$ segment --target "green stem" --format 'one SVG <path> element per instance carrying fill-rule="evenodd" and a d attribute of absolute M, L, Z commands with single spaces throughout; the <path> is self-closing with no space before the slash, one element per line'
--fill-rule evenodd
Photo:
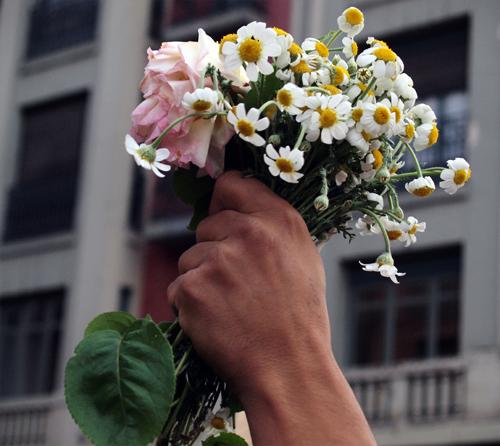
<path fill-rule="evenodd" d="M 185 364 L 189 358 L 190 355 L 192 350 L 192 345 L 190 345 L 183 355 L 181 359 L 176 367 L 175 371 L 175 375 L 178 376 L 181 372 L 182 371 Z"/>
<path fill-rule="evenodd" d="M 354 105 L 358 102 L 365 98 L 374 85 L 376 81 L 375 77 L 372 77 L 368 83 L 365 90 L 355 100 Z"/>
<path fill-rule="evenodd" d="M 306 126 L 302 125 L 301 128 L 299 135 L 293 149 L 295 149 L 299 148 L 304 138 L 306 130 Z"/>
<path fill-rule="evenodd" d="M 422 170 L 419 162 L 415 152 L 411 146 L 408 143 L 404 142 L 404 144 L 406 148 L 409 152 L 413 159 L 414 160 L 416 169 L 419 177 L 422 177 Z"/>
<path fill-rule="evenodd" d="M 189 386 L 185 385 L 184 387 L 178 403 L 175 407 L 174 411 L 169 415 L 169 419 L 168 423 L 163 431 L 163 433 L 169 434 L 172 429 L 177 421 L 177 415 L 185 400 L 187 396 L 189 390 Z"/>
<path fill-rule="evenodd" d="M 414 172 L 410 172 L 399 174 L 398 174 L 391 176 L 391 181 L 396 181 L 403 180 L 409 178 L 414 178 L 419 176 L 419 173 L 416 171 L 412 171 Z M 422 169 L 421 172 L 422 175 L 427 175 L 431 176 L 440 175 L 440 173 L 445 169 L 437 167 L 435 168 Z"/>
<path fill-rule="evenodd" d="M 379 227 L 383 235 L 386 251 L 389 254 L 391 254 L 391 250 L 390 241 L 386 230 L 379 218 L 378 215 L 371 210 L 366 208 L 360 208 L 359 210 L 373 218 Z"/>
<path fill-rule="evenodd" d="M 196 113 L 191 113 L 180 117 L 173 121 L 169 126 L 165 128 L 155 140 L 151 146 L 156 150 L 165 136 L 178 124 L 185 120 L 195 116 L 198 117 L 209 118 L 218 115 L 226 115 L 228 112 L 218 112 L 200 113 L 194 112 Z"/>

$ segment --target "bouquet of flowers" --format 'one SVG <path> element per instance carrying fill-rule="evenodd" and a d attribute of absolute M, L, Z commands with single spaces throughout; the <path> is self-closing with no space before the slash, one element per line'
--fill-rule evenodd
<path fill-rule="evenodd" d="M 452 195 L 471 178 L 471 168 L 463 157 L 448 161 L 446 167 L 421 167 L 417 154 L 437 143 L 439 134 L 435 112 L 427 104 L 416 104 L 417 94 L 411 77 L 404 72 L 404 63 L 386 42 L 370 37 L 361 53 L 354 38 L 365 27 L 362 11 L 349 6 L 338 19 L 338 29 L 318 38 L 307 38 L 299 45 L 288 32 L 255 21 L 226 36 L 218 44 L 200 28 L 197 42 L 164 42 L 158 50 L 148 50 L 148 61 L 141 87 L 144 99 L 132 113 L 133 127 L 124 144 L 139 165 L 160 177 L 173 168 L 173 186 L 179 197 L 193 206 L 192 229 L 206 216 L 215 177 L 233 168 L 258 179 L 296 208 L 306 223 L 314 241 L 319 245 L 338 232 L 348 238 L 379 234 L 385 246 L 373 263 L 361 264 L 365 271 L 376 272 L 398 284 L 399 273 L 391 253 L 391 243 L 414 244 L 427 225 L 403 213 L 398 196 L 404 189 L 419 200 L 435 192 L 434 177 L 440 177 L 439 186 Z M 84 433 L 97 445 L 146 445 L 156 437 L 160 445 L 245 445 L 244 441 L 232 432 L 228 419 L 238 407 L 225 383 L 198 359 L 178 322 L 157 324 L 149 318 L 139 319 L 123 312 L 104 313 L 91 322 L 67 367 L 65 385 L 68 408 Z"/>

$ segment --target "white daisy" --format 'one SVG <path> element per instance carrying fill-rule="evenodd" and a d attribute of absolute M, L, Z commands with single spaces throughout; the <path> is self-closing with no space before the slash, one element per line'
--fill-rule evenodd
<path fill-rule="evenodd" d="M 394 134 L 398 134 L 402 133 L 405 129 L 404 114 L 404 103 L 395 93 L 391 91 L 388 98 L 383 99 L 380 103 L 388 107 L 390 111 L 394 114 L 394 123 L 393 130 Z"/>
<path fill-rule="evenodd" d="M 424 177 L 420 177 L 413 180 L 405 184 L 405 187 L 408 192 L 415 196 L 422 197 L 426 197 L 432 194 L 435 189 L 435 185 L 433 180 L 429 175 Z"/>
<path fill-rule="evenodd" d="M 378 227 L 370 217 L 366 215 L 363 215 L 363 217 L 359 217 L 355 225 L 356 228 L 358 229 L 361 236 L 366 236 L 375 234 L 378 232 L 374 229 Z"/>
<path fill-rule="evenodd" d="M 348 34 L 348 36 L 352 37 L 358 34 L 363 30 L 364 24 L 364 15 L 358 8 L 354 7 L 349 7 L 343 11 L 341 15 L 337 18 L 337 22 L 340 30 Z"/>
<path fill-rule="evenodd" d="M 353 101 L 363 92 L 367 89 L 367 84 L 362 82 L 358 81 L 351 85 L 348 89 L 346 93 L 350 100 Z M 362 100 L 362 102 L 368 102 L 372 103 L 376 102 L 375 90 L 370 89 L 367 93 Z M 358 100 L 357 105 L 362 105 Z"/>
<path fill-rule="evenodd" d="M 342 39 L 343 49 L 343 53 L 347 59 L 350 59 L 357 56 L 358 52 L 358 46 L 354 39 L 349 37 L 345 37 Z"/>
<path fill-rule="evenodd" d="M 440 177 L 443 181 L 439 183 L 440 187 L 444 189 L 450 195 L 454 194 L 470 180 L 472 173 L 469 163 L 464 158 L 456 158 L 453 160 L 448 160 L 447 163 L 448 169 L 444 169 L 441 173 Z"/>
<path fill-rule="evenodd" d="M 387 105 L 380 103 L 370 104 L 372 103 L 366 103 L 362 104 L 363 112 L 360 122 L 361 126 L 371 135 L 377 137 L 383 134 L 392 133 L 395 123 L 395 116 Z"/>
<path fill-rule="evenodd" d="M 415 135 L 415 125 L 412 119 L 406 118 L 404 124 L 404 130 L 399 133 L 399 135 L 404 141 L 408 143 L 412 141 Z"/>
<path fill-rule="evenodd" d="M 276 42 L 280 45 L 281 49 L 281 53 L 276 60 L 276 66 L 281 69 L 286 67 L 290 64 L 291 60 L 291 54 L 290 49 L 294 42 L 293 40 L 293 36 L 287 32 L 277 27 L 273 27 L 273 30 L 277 33 Z"/>
<path fill-rule="evenodd" d="M 364 67 L 371 66 L 373 69 L 373 76 L 378 79 L 381 78 L 391 78 L 395 80 L 399 74 L 403 72 L 404 68 L 404 64 L 397 54 L 387 47 L 379 46 L 374 46 L 365 50 L 357 57 L 356 61 L 359 67 Z"/>
<path fill-rule="evenodd" d="M 375 203 L 375 209 L 379 210 L 383 209 L 383 197 L 380 195 L 376 193 L 370 192 L 365 192 L 366 199 L 371 202 Z"/>
<path fill-rule="evenodd" d="M 348 71 L 348 67 L 346 61 L 341 60 L 337 64 L 330 66 L 330 70 L 332 73 L 332 83 L 337 86 L 342 86 L 347 85 L 350 79 L 350 76 Z"/>
<path fill-rule="evenodd" d="M 232 425 L 229 419 L 230 417 L 230 410 L 227 408 L 223 408 L 215 414 L 212 413 L 208 414 L 202 425 L 203 430 L 197 438 L 193 444 L 193 446 L 201 446 L 208 438 L 212 436 L 217 435 L 223 432 L 233 432 Z"/>
<path fill-rule="evenodd" d="M 276 100 L 278 107 L 281 111 L 285 111 L 291 115 L 296 115 L 302 113 L 301 109 L 305 104 L 305 98 L 306 96 L 304 90 L 289 82 L 276 92 Z"/>
<path fill-rule="evenodd" d="M 304 175 L 298 172 L 304 166 L 304 155 L 302 151 L 298 149 L 291 150 L 289 146 L 279 148 L 279 154 L 270 143 L 266 147 L 266 154 L 264 154 L 264 161 L 268 166 L 270 173 L 274 176 L 278 176 L 285 181 L 289 183 L 297 183 L 302 176 Z"/>
<path fill-rule="evenodd" d="M 316 54 L 325 59 L 328 59 L 329 55 L 329 51 L 327 46 L 319 40 L 315 38 L 310 37 L 305 39 L 301 46 L 303 50 L 307 52 L 307 53 L 311 53 Z"/>
<path fill-rule="evenodd" d="M 400 240 L 409 228 L 408 224 L 405 222 L 397 222 L 385 216 L 380 219 L 385 229 L 388 236 L 389 240 L 393 241 Z"/>
<path fill-rule="evenodd" d="M 375 263 L 366 264 L 359 262 L 363 267 L 363 271 L 373 272 L 377 272 L 381 274 L 381 276 L 390 278 L 392 282 L 398 284 L 397 276 L 403 276 L 407 273 L 400 273 L 394 265 L 391 257 L 392 264 L 387 260 L 379 260 L 383 256 L 379 256 L 379 257 Z"/>
<path fill-rule="evenodd" d="M 323 96 L 318 94 L 306 99 L 306 106 L 313 111 L 309 124 L 306 139 L 312 142 L 317 140 L 321 136 L 321 141 L 326 144 L 332 144 L 333 139 L 338 140 L 345 139 L 350 126 L 355 122 L 350 120 L 351 104 L 348 100 L 347 96 L 339 94 L 330 96 Z"/>
<path fill-rule="evenodd" d="M 398 75 L 394 82 L 393 87 L 394 92 L 404 101 L 405 108 L 409 108 L 413 107 L 418 96 L 416 91 L 413 87 L 413 80 L 410 76 L 405 73 L 400 73 L 402 74 Z"/>
<path fill-rule="evenodd" d="M 423 124 L 417 127 L 416 132 L 416 136 L 413 144 L 416 151 L 421 151 L 430 147 L 435 144 L 438 140 L 439 136 L 439 130 L 435 122 L 431 124 Z"/>
<path fill-rule="evenodd" d="M 416 235 L 417 232 L 424 232 L 426 228 L 426 222 L 419 222 L 415 217 L 411 216 L 407 220 L 408 227 L 404 233 L 400 238 L 401 242 L 405 242 L 405 248 L 417 242 Z"/>
<path fill-rule="evenodd" d="M 182 103 L 183 107 L 192 112 L 201 113 L 207 113 L 212 112 L 217 110 L 218 106 L 218 99 L 219 101 L 218 93 L 210 88 L 206 87 L 204 88 L 199 88 L 192 92 L 186 92 L 183 98 Z"/>
<path fill-rule="evenodd" d="M 148 170 L 152 170 L 158 177 L 162 177 L 166 176 L 160 171 L 169 171 L 172 166 L 160 162 L 166 160 L 171 152 L 167 148 L 155 149 L 150 145 L 144 144 L 138 144 L 133 137 L 127 134 L 125 138 L 125 147 L 128 153 L 133 156 L 137 164 L 138 165 Z"/>
<path fill-rule="evenodd" d="M 359 176 L 361 180 L 368 181 L 372 180 L 377 172 L 377 171 L 373 166 L 375 161 L 375 157 L 372 153 L 368 153 L 365 158 L 365 159 L 361 161 L 361 169 L 362 171 Z"/>
<path fill-rule="evenodd" d="M 224 61 L 225 67 L 230 70 L 236 69 L 244 65 L 248 77 L 250 81 L 256 81 L 258 77 L 259 72 L 265 75 L 273 73 L 273 65 L 268 61 L 269 57 L 276 57 L 280 56 L 282 49 L 277 40 L 276 32 L 270 28 L 266 28 L 266 24 L 261 22 L 251 22 L 251 23 L 238 29 L 237 33 L 238 37 L 236 43 L 227 40 L 222 47 L 222 52 L 225 58 Z"/>
<path fill-rule="evenodd" d="M 265 144 L 265 140 L 256 132 L 264 130 L 269 127 L 269 120 L 267 117 L 261 118 L 258 109 L 252 107 L 247 114 L 243 103 L 239 103 L 236 107 L 229 111 L 227 118 L 228 122 L 233 125 L 234 128 L 239 137 L 244 140 L 251 143 L 256 146 L 262 146 Z"/>
<path fill-rule="evenodd" d="M 430 106 L 426 104 L 423 103 L 416 105 L 409 111 L 409 115 L 415 122 L 418 127 L 422 124 L 431 124 L 437 120 L 436 116 L 434 112 Z"/>

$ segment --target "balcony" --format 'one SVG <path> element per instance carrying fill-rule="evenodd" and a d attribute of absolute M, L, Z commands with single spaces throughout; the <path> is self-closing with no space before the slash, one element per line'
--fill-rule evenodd
<path fill-rule="evenodd" d="M 61 398 L 54 398 L 45 397 L 41 398 L 37 398 L 7 401 L 0 401 L 0 446 L 48 446 L 52 443 L 50 435 L 55 435 L 57 431 L 49 428 L 51 424 L 57 424 L 55 419 L 52 421 L 55 415 L 64 411 L 64 400 Z"/>
<path fill-rule="evenodd" d="M 462 358 L 435 359 L 431 360 L 405 363 L 397 366 L 351 369 L 346 371 L 346 376 L 380 444 L 387 445 L 442 444 L 437 440 L 446 438 L 443 444 L 457 444 L 469 437 L 475 441 L 496 439 L 500 438 L 500 395 L 497 390 L 500 384 L 500 358 L 497 351 L 470 354 Z"/>
<path fill-rule="evenodd" d="M 95 37 L 98 14 L 98 0 L 73 0 L 59 1 L 37 0 L 31 11 L 26 56 L 29 60 L 71 47 L 93 41 Z"/>
<path fill-rule="evenodd" d="M 58 176 L 28 184 L 19 184 L 12 187 L 9 194 L 3 241 L 8 242 L 72 230 L 77 183 L 76 176 L 62 177 Z"/>

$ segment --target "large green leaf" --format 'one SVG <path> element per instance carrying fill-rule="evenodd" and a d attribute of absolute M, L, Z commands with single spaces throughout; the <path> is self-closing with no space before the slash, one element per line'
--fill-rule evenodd
<path fill-rule="evenodd" d="M 113 312 L 108 312 L 100 314 L 89 323 L 85 331 L 85 337 L 97 331 L 105 330 L 109 329 L 123 333 L 130 327 L 130 325 L 136 321 L 135 317 L 129 313 L 120 311 Z"/>
<path fill-rule="evenodd" d="M 175 391 L 175 376 L 172 349 L 154 322 L 147 320 L 136 320 L 123 333 L 110 329 L 95 331 L 84 338 L 77 347 L 74 355 L 67 364 L 65 375 L 65 393 L 67 406 L 72 416 L 83 432 L 96 446 L 145 446 L 158 436 L 168 415 Z"/>
<path fill-rule="evenodd" d="M 202 442 L 202 446 L 248 446 L 248 443 L 241 437 L 233 433 L 221 433 L 210 437 L 206 440 Z"/>

